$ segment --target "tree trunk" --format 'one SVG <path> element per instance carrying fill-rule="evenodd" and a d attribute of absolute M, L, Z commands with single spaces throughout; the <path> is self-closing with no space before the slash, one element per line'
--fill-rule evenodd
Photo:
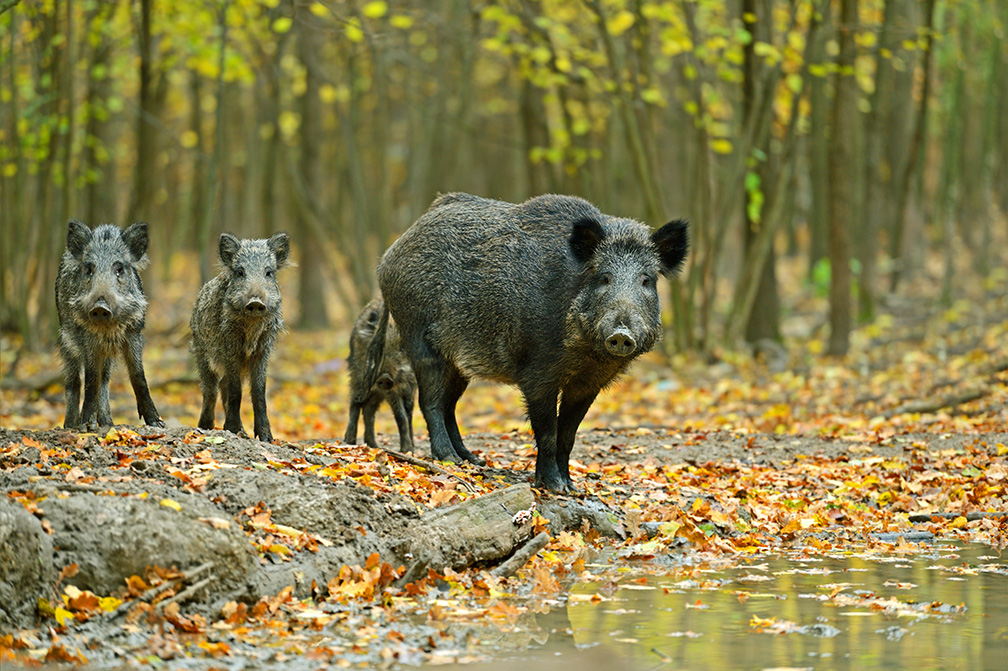
<path fill-rule="evenodd" d="M 128 222 L 146 220 L 149 216 L 153 199 L 155 167 L 155 129 L 152 122 L 156 115 L 153 75 L 153 54 L 151 28 L 152 0 L 138 0 L 140 8 L 140 19 L 138 36 L 139 60 L 139 111 L 136 123 L 136 163 L 134 167 L 132 197 L 127 218 Z"/>
<path fill-rule="evenodd" d="M 883 0 L 884 8 L 875 57 L 876 68 L 873 91 L 870 98 L 870 109 L 865 119 L 865 194 L 860 219 L 863 225 L 863 233 L 859 238 L 857 256 L 861 264 L 861 278 L 858 296 L 859 306 L 858 313 L 859 321 L 868 322 L 874 318 L 875 306 L 876 276 L 880 223 L 885 218 L 887 195 L 892 189 L 892 168 L 884 159 L 884 136 L 887 130 L 882 123 L 890 104 L 893 77 L 890 59 L 896 42 L 894 26 L 897 0 Z"/>
<path fill-rule="evenodd" d="M 926 129 L 931 82 L 931 71 L 933 60 L 933 35 L 935 0 L 925 0 L 924 55 L 922 92 L 914 123 L 914 129 L 903 173 L 900 177 L 897 195 L 898 199 L 894 223 L 893 234 L 890 240 L 890 256 L 893 262 L 893 267 L 890 277 L 890 290 L 895 291 L 901 279 L 903 268 L 903 234 L 913 176 L 918 163 L 918 156 L 922 155 Z"/>
<path fill-rule="evenodd" d="M 321 101 L 319 97 L 321 78 L 318 69 L 318 60 L 322 47 L 322 35 L 311 12 L 299 12 L 294 24 L 298 26 L 297 40 L 299 57 L 306 69 L 305 90 L 301 98 L 300 151 L 299 169 L 310 199 L 316 203 L 313 207 L 316 211 L 325 211 L 317 205 L 323 188 L 320 154 L 320 144 L 323 136 Z M 298 243 L 301 250 L 299 282 L 300 314 L 297 323 L 298 328 L 323 328 L 329 325 L 325 287 L 322 265 L 325 261 L 323 247 L 316 239 L 311 227 L 300 212 L 297 218 Z"/>
<path fill-rule="evenodd" d="M 775 255 L 772 236 L 758 276 L 758 286 L 753 307 L 749 312 L 745 328 L 745 340 L 750 343 L 766 339 L 779 340 L 779 303 L 775 273 Z M 751 170 L 752 179 L 760 181 L 758 186 L 752 184 L 747 188 L 743 219 L 744 232 L 743 239 L 744 256 L 750 256 L 759 237 L 759 228 L 768 224 L 765 219 L 765 198 L 768 184 L 766 158 Z M 756 113 L 756 103 L 755 99 L 757 60 L 754 47 L 759 29 L 755 0 L 741 0 L 741 17 L 752 38 L 743 47 L 743 68 L 742 99 L 744 126 L 748 124 L 752 115 Z M 768 147 L 753 147 L 760 149 L 765 157 L 769 154 Z"/>
<path fill-rule="evenodd" d="M 835 78 L 835 92 L 830 150 L 829 177 L 830 181 L 829 196 L 830 211 L 829 220 L 829 253 L 831 272 L 830 299 L 830 333 L 828 353 L 837 356 L 847 354 L 852 320 L 851 305 L 850 233 L 856 216 L 852 170 L 855 164 L 853 141 L 856 133 L 857 113 L 857 85 L 853 74 L 854 56 L 854 37 L 857 27 L 857 0 L 841 0 L 841 15 L 838 27 L 839 37 L 838 73 Z"/>

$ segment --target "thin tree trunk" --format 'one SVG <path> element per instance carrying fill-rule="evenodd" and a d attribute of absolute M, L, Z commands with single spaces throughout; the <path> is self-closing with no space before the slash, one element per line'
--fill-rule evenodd
<path fill-rule="evenodd" d="M 320 153 L 320 144 L 323 136 L 321 101 L 319 97 L 321 78 L 318 69 L 318 61 L 322 47 L 322 36 L 310 12 L 299 12 L 295 22 L 298 27 L 297 41 L 299 57 L 306 69 L 305 90 L 301 98 L 300 153 L 299 170 L 315 210 L 322 211 L 317 204 L 323 189 Z M 322 246 L 317 242 L 310 226 L 299 215 L 297 229 L 301 252 L 299 282 L 300 314 L 297 323 L 298 328 L 322 328 L 328 326 L 329 322 L 322 265 L 325 261 Z"/>
<path fill-rule="evenodd" d="M 809 123 L 811 131 L 807 139 L 810 193 L 810 208 L 809 225 L 810 241 L 808 267 L 808 275 L 812 279 L 817 266 L 828 256 L 829 186 L 829 139 L 825 129 L 829 127 L 830 113 L 830 101 L 828 95 L 828 82 L 826 76 L 813 75 L 810 82 L 809 93 L 810 114 Z M 830 2 L 826 1 L 822 9 L 823 27 L 818 36 L 811 41 L 812 49 L 811 59 L 816 63 L 824 63 L 826 56 L 826 44 L 831 34 Z"/>
<path fill-rule="evenodd" d="M 857 90 L 853 72 L 854 58 L 854 36 L 856 32 L 858 15 L 857 0 L 841 0 L 841 13 L 839 25 L 839 71 L 836 77 L 833 119 L 830 147 L 831 157 L 829 167 L 830 184 L 829 199 L 830 206 L 829 227 L 831 280 L 830 291 L 830 333 L 828 353 L 837 356 L 847 354 L 852 320 L 851 302 L 850 235 L 856 215 L 852 171 L 855 160 L 853 141 L 856 132 Z"/>
<path fill-rule="evenodd" d="M 861 264 L 861 278 L 858 296 L 859 307 L 858 314 L 859 321 L 868 322 L 874 318 L 878 248 L 879 222 L 885 218 L 887 194 L 892 188 L 892 168 L 883 161 L 884 137 L 887 131 L 882 122 L 888 109 L 892 85 L 892 69 L 888 55 L 892 53 L 896 40 L 893 24 L 895 20 L 897 0 L 884 0 L 883 16 L 874 57 L 876 66 L 873 90 L 870 99 L 870 109 L 865 119 L 865 197 L 860 219 L 864 227 L 856 251 Z"/>
<path fill-rule="evenodd" d="M 924 50 L 923 81 L 921 97 L 914 122 L 914 130 L 911 140 L 906 163 L 899 184 L 897 194 L 898 198 L 893 233 L 890 242 L 890 255 L 894 265 L 890 276 L 890 290 L 895 291 L 903 274 L 903 234 L 913 176 L 918 163 L 918 156 L 922 154 L 927 122 L 931 82 L 931 71 L 933 60 L 933 35 L 935 0 L 925 0 Z"/>
<path fill-rule="evenodd" d="M 155 165 L 155 142 L 153 120 L 157 116 L 154 102 L 153 57 L 151 25 L 153 0 L 138 0 L 140 8 L 140 20 L 139 33 L 137 37 L 140 57 L 139 62 L 139 111 L 136 123 L 136 163 L 133 173 L 133 182 L 132 197 L 127 218 L 129 222 L 147 219 L 153 198 Z"/>
<path fill-rule="evenodd" d="M 752 343 L 766 339 L 779 341 L 779 304 L 775 273 L 775 254 L 773 248 L 773 235 L 769 234 L 769 243 L 762 257 L 761 269 L 757 274 L 754 308 L 749 311 L 745 329 L 745 341 Z M 743 218 L 743 246 L 746 257 L 751 254 L 760 236 L 760 227 L 773 225 L 766 218 L 765 200 L 768 183 L 768 167 L 764 161 L 753 167 L 751 174 L 761 182 L 757 188 L 747 188 Z M 746 124 L 756 111 L 755 101 L 757 63 L 755 47 L 759 29 L 755 0 L 741 0 L 741 18 L 749 30 L 751 38 L 743 47 L 743 74 L 742 93 L 743 119 Z M 762 151 L 765 157 L 769 155 L 767 147 L 753 147 Z"/>

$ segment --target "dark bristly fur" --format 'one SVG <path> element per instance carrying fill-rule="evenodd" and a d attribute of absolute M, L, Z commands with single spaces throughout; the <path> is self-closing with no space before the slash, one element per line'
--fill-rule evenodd
<path fill-rule="evenodd" d="M 113 225 L 101 225 L 93 229 L 78 221 L 70 221 L 68 229 L 66 250 L 59 265 L 55 291 L 60 328 L 59 346 L 65 369 L 66 399 L 65 428 L 94 428 L 113 425 L 108 392 L 110 372 L 116 358 L 120 353 L 124 358 L 137 403 L 138 414 L 148 425 L 164 426 L 149 392 L 142 363 L 143 333 L 147 304 L 139 272 L 147 263 L 148 234 L 146 223 L 138 222 L 123 230 Z M 81 373 L 84 378 L 84 399 L 81 407 Z"/>
<path fill-rule="evenodd" d="M 373 448 L 378 448 L 374 430 L 375 413 L 383 401 L 392 408 L 399 432 L 401 452 L 413 452 L 412 415 L 417 382 L 407 357 L 401 346 L 398 330 L 394 322 L 384 324 L 381 319 L 385 306 L 381 299 L 374 299 L 364 308 L 356 320 L 351 334 L 348 364 L 350 375 L 350 415 L 345 437 L 345 443 L 356 444 L 358 416 L 363 412 L 364 422 L 364 437 L 366 444 Z M 365 383 L 366 355 L 379 327 L 383 328 L 384 346 L 382 362 L 375 367 L 370 385 Z"/>
<path fill-rule="evenodd" d="M 281 295 L 275 272 L 288 264 L 289 242 L 287 233 L 277 233 L 267 240 L 241 240 L 224 232 L 219 240 L 219 254 L 222 265 L 220 273 L 204 285 L 200 291 L 191 317 L 192 347 L 203 394 L 203 405 L 198 425 L 202 429 L 213 429 L 218 389 L 225 409 L 224 429 L 237 433 L 243 433 L 240 411 L 243 378 L 249 377 L 254 416 L 254 434 L 258 439 L 269 442 L 272 438 L 266 403 L 266 371 L 271 352 L 283 328 Z"/>
<path fill-rule="evenodd" d="M 517 385 L 523 393 L 538 447 L 535 485 L 559 491 L 575 489 L 569 473 L 569 457 L 579 424 L 599 391 L 614 380 L 636 356 L 651 349 L 661 335 L 660 308 L 655 282 L 658 274 L 674 275 L 683 264 L 688 248 L 687 223 L 678 219 L 655 231 L 633 220 L 607 216 L 581 198 L 544 195 L 517 205 L 454 192 L 437 198 L 426 213 L 389 248 L 376 269 L 384 301 L 396 322 L 419 385 L 419 402 L 428 427 L 435 459 L 480 461 L 463 445 L 455 416 L 456 403 L 473 376 Z M 381 360 L 381 352 L 369 352 L 367 378 Z"/>

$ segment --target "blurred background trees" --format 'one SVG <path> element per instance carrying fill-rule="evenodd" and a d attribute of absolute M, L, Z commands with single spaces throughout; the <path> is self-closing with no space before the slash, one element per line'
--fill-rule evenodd
<path fill-rule="evenodd" d="M 992 272 L 992 247 L 1005 239 L 1008 208 L 1008 3 L 995 0 L 519 0 L 0 0 L 0 327 L 21 333 L 28 345 L 46 345 L 55 333 L 51 289 L 69 218 L 122 224 L 140 218 L 151 223 L 153 274 L 166 271 L 157 262 L 177 253 L 199 253 L 202 276 L 211 274 L 220 230 L 253 237 L 288 229 L 299 258 L 296 324 L 314 328 L 355 312 L 376 292 L 373 268 L 383 249 L 420 214 L 438 192 L 458 190 L 515 201 L 548 191 L 583 195 L 604 210 L 658 225 L 681 215 L 693 221 L 694 253 L 681 281 L 668 286 L 671 331 L 666 347 L 703 349 L 780 338 L 777 262 L 797 257 L 829 297 L 829 352 L 843 354 L 851 327 L 873 319 L 880 300 L 920 276 L 939 277 L 945 300 L 953 298 L 957 282 L 976 281 L 955 268 Z M 942 260 L 939 273 L 925 267 L 932 257 Z"/>

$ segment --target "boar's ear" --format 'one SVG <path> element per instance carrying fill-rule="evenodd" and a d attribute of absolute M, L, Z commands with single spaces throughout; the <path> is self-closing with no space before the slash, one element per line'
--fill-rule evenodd
<path fill-rule="evenodd" d="M 219 256 L 222 263 L 226 266 L 231 267 L 235 256 L 238 252 L 240 247 L 240 241 L 233 235 L 226 233 L 222 233 L 219 240 Z"/>
<path fill-rule="evenodd" d="M 582 263 L 588 262 L 594 254 L 596 249 L 605 236 L 605 232 L 600 223 L 593 219 L 585 218 L 574 222 L 569 242 L 570 247 L 576 258 Z"/>
<path fill-rule="evenodd" d="M 676 219 L 663 226 L 652 234 L 651 239 L 657 249 L 661 264 L 661 273 L 666 276 L 677 275 L 684 264 L 689 248 L 689 241 L 688 222 L 683 219 Z"/>
<path fill-rule="evenodd" d="M 74 258 L 81 259 L 85 248 L 92 240 L 92 230 L 85 224 L 77 220 L 71 220 L 69 223 L 67 237 L 67 249 Z"/>
<path fill-rule="evenodd" d="M 288 264 L 289 256 L 289 238 L 286 233 L 282 232 L 274 235 L 268 240 L 268 245 L 270 249 L 274 254 L 276 259 L 277 267 L 282 268 Z"/>
<path fill-rule="evenodd" d="M 134 262 L 140 262 L 143 258 L 147 251 L 149 240 L 147 224 L 144 222 L 135 222 L 126 229 L 122 234 L 122 238 L 129 249 Z"/>

